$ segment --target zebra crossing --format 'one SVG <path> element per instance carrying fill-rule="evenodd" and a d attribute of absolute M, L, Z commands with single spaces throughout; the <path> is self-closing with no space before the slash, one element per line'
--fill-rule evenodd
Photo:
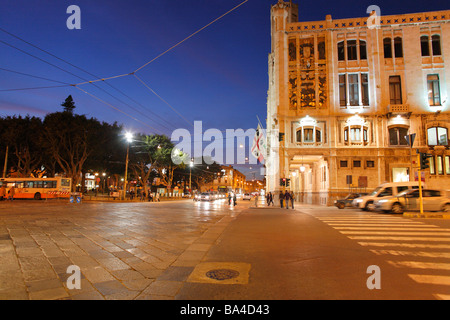
<path fill-rule="evenodd" d="M 350 239 L 355 241 L 360 245 L 367 248 L 373 253 L 380 256 L 386 257 L 388 263 L 397 268 L 405 269 L 409 278 L 417 283 L 436 286 L 435 299 L 450 300 L 450 229 L 440 227 L 420 221 L 394 216 L 362 213 L 354 214 L 336 214 L 315 215 L 316 218 L 325 223 Z"/>

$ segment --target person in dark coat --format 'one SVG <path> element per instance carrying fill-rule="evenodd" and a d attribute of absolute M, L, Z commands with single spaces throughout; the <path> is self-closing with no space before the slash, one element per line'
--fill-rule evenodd
<path fill-rule="evenodd" d="M 282 191 L 280 191 L 279 198 L 280 203 L 280 207 L 283 208 L 283 205 L 284 195 Z"/>
<path fill-rule="evenodd" d="M 288 191 L 286 189 L 284 196 L 285 201 L 286 205 L 286 209 L 288 209 L 289 205 L 290 195 Z"/>
<path fill-rule="evenodd" d="M 236 206 L 237 202 L 237 198 L 236 193 L 234 193 L 233 198 L 234 206 Z"/>

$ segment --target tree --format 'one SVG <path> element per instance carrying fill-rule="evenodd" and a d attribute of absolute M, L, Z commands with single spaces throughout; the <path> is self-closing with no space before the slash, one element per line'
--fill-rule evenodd
<path fill-rule="evenodd" d="M 90 155 L 96 150 L 100 150 L 103 144 L 101 125 L 95 118 L 88 119 L 83 115 L 75 115 L 70 112 L 58 112 L 47 115 L 44 120 L 43 139 L 43 145 L 68 177 L 72 178 L 72 190 L 75 190 L 76 185 L 80 182 L 83 166 Z"/>
<path fill-rule="evenodd" d="M 65 102 L 60 105 L 64 107 L 64 112 L 74 113 L 73 112 L 73 111 L 76 107 L 72 97 L 70 94 L 65 100 Z"/>
<path fill-rule="evenodd" d="M 21 177 L 35 177 L 39 176 L 43 173 L 41 169 L 43 161 L 46 155 L 41 142 L 41 134 L 43 126 L 42 119 L 35 117 L 9 116 L 1 119 L 1 126 L 3 129 L 0 135 L 1 140 L 9 150 L 9 167 Z"/>
<path fill-rule="evenodd" d="M 172 188 L 175 170 L 180 167 L 184 167 L 184 164 L 177 165 L 172 162 L 172 154 L 174 149 L 174 145 L 167 136 L 154 134 L 156 135 L 139 135 L 135 143 L 132 147 L 132 152 L 130 158 L 130 168 L 138 181 L 144 186 L 146 193 L 147 191 L 147 181 L 149 181 L 152 176 L 158 176 L 162 184 L 164 184 L 168 189 Z"/>

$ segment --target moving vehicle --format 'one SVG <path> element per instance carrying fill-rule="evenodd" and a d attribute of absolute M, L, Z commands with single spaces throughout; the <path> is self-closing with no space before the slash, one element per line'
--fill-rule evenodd
<path fill-rule="evenodd" d="M 406 190 L 396 195 L 377 200 L 374 202 L 375 210 L 400 214 L 409 210 L 413 211 L 420 210 L 419 191 L 415 189 L 413 190 Z M 450 212 L 450 198 L 447 196 L 445 191 L 427 189 L 423 189 L 422 191 L 423 211 L 441 211 Z"/>
<path fill-rule="evenodd" d="M 370 211 L 374 209 L 374 205 L 373 204 L 375 200 L 380 200 L 380 198 L 389 197 L 394 196 L 401 192 L 405 190 L 414 189 L 419 189 L 419 182 L 396 182 L 394 183 L 384 183 L 377 187 L 373 192 L 368 195 L 357 198 L 352 201 L 353 206 L 365 211 Z M 424 187 L 424 184 L 421 185 Z"/>
<path fill-rule="evenodd" d="M 346 207 L 351 207 L 352 205 L 352 201 L 357 198 L 367 195 L 367 193 L 351 193 L 342 199 L 338 199 L 334 201 L 334 205 L 340 209 L 344 209 Z"/>
<path fill-rule="evenodd" d="M 243 196 L 243 200 L 251 200 L 252 196 L 251 194 L 247 193 L 246 192 Z"/>
<path fill-rule="evenodd" d="M 212 201 L 216 200 L 216 199 L 215 195 L 212 194 L 207 192 L 203 192 L 203 193 L 198 194 L 195 196 L 195 200 L 198 201 Z"/>
<path fill-rule="evenodd" d="M 70 178 L 56 177 L 54 178 L 0 178 L 0 187 L 5 186 L 7 191 L 8 192 L 14 186 L 14 199 L 33 199 L 37 200 L 59 198 L 70 198 L 72 179 Z"/>

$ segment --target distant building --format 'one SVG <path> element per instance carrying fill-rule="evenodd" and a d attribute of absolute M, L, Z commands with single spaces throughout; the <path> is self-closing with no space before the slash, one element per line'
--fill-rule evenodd
<path fill-rule="evenodd" d="M 246 185 L 246 176 L 242 173 L 234 168 L 230 165 L 231 166 L 221 166 L 221 175 L 217 177 L 210 183 L 206 184 L 201 187 L 201 191 L 216 191 L 225 193 L 230 192 L 243 193 Z"/>
<path fill-rule="evenodd" d="M 281 190 L 280 178 L 290 179 L 290 188 L 293 192 L 316 194 L 324 202 L 335 196 L 348 192 L 350 187 L 359 187 L 369 190 L 386 181 L 417 181 L 417 160 L 416 149 L 432 154 L 430 169 L 425 171 L 425 180 L 428 187 L 450 189 L 450 157 L 448 132 L 450 127 L 450 11 L 429 12 L 383 16 L 376 20 L 376 16 L 334 20 L 329 14 L 324 21 L 298 22 L 298 5 L 281 0 L 271 8 L 271 52 L 269 56 L 269 85 L 267 105 L 267 156 L 266 165 L 267 191 Z M 409 148 L 405 135 L 416 134 L 413 148 Z"/>

